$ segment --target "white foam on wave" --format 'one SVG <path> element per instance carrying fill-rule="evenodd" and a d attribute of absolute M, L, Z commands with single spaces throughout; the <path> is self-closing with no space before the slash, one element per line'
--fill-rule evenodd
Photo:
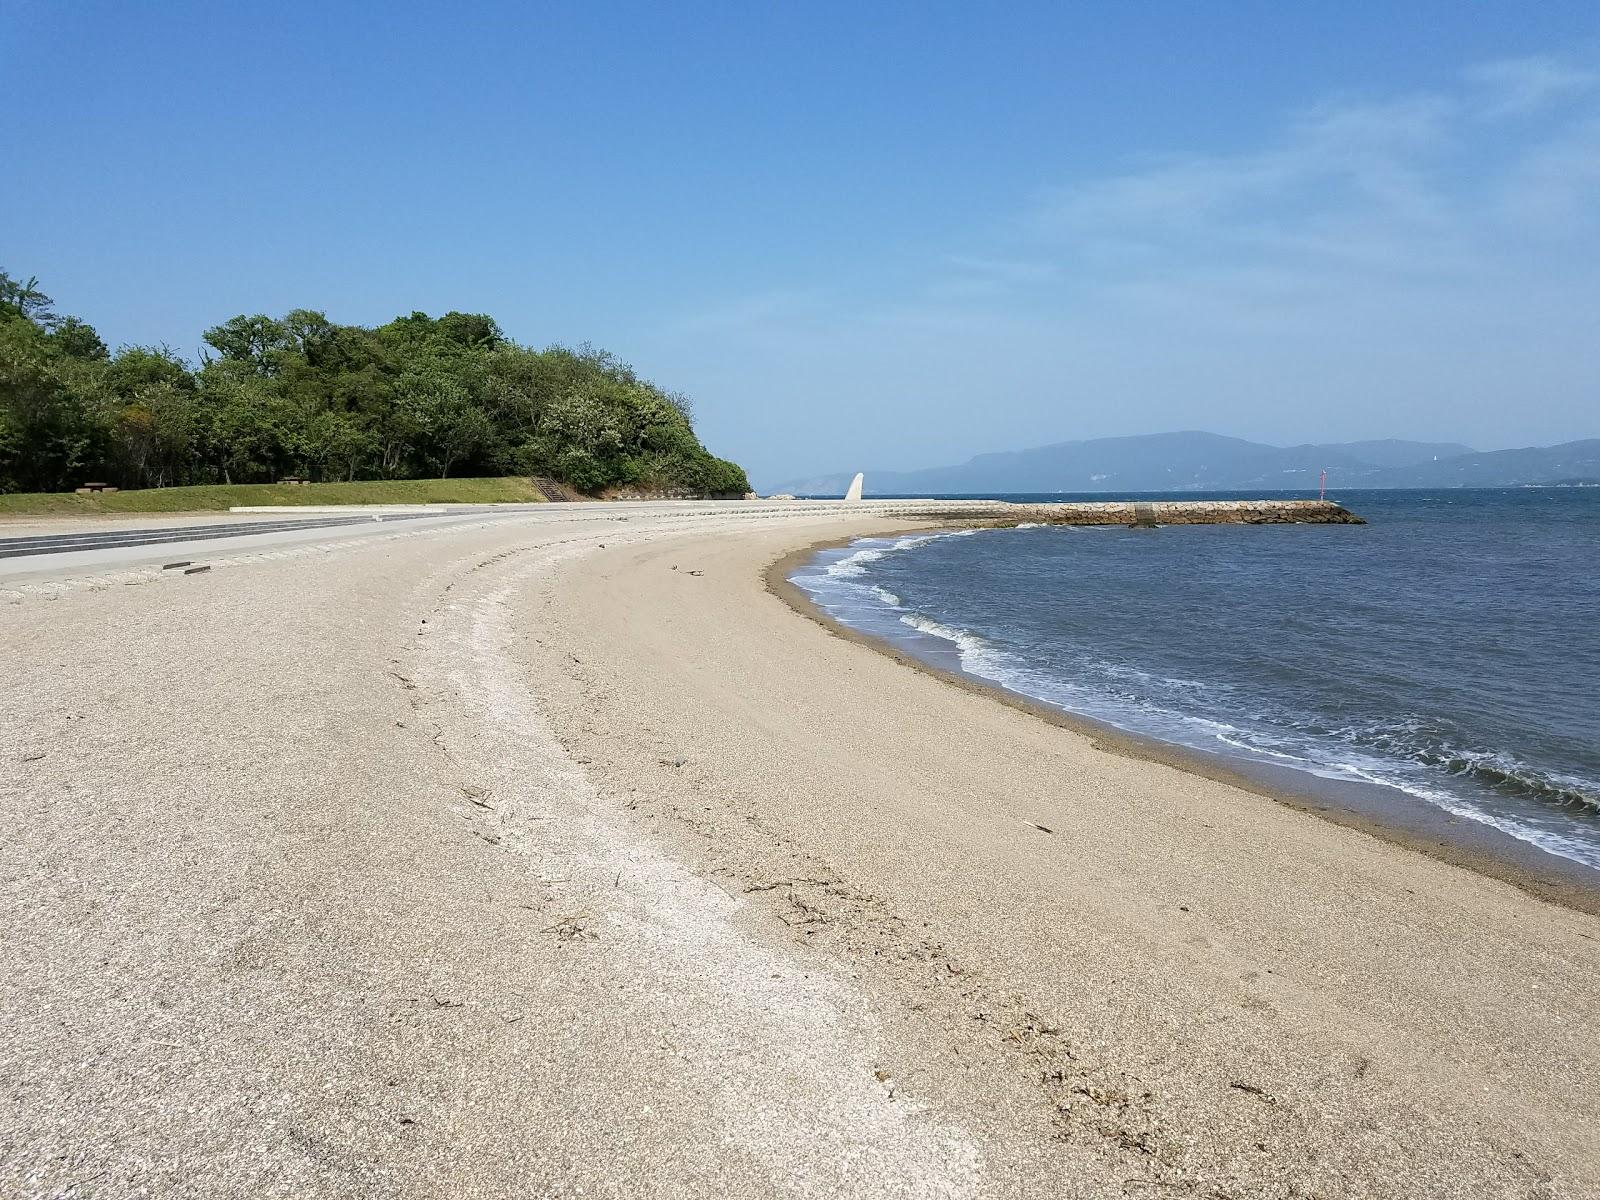
<path fill-rule="evenodd" d="M 1107 662 L 1089 664 L 1100 673 L 1113 678 L 1129 680 L 1139 683 L 1189 691 L 1209 691 L 1218 690 L 1215 685 L 1192 679 L 1156 674 L 1128 664 Z"/>
<path fill-rule="evenodd" d="M 881 559 L 891 554 L 918 547 L 943 538 L 970 536 L 983 531 L 975 528 L 903 536 L 890 542 L 885 539 L 866 539 L 852 544 L 860 547 L 824 568 L 823 574 L 836 578 L 848 578 L 863 575 L 867 564 Z"/>
<path fill-rule="evenodd" d="M 1547 801 L 1580 808 L 1590 812 L 1600 812 L 1600 785 L 1595 780 L 1572 774 L 1539 769 L 1506 752 L 1459 749 L 1447 743 L 1438 752 L 1452 775 L 1468 775 L 1489 774 L 1498 777 L 1507 784 L 1543 794 Z"/>
<path fill-rule="evenodd" d="M 1218 733 L 1214 736 L 1222 743 L 1251 754 L 1258 754 L 1281 760 L 1293 762 L 1299 764 L 1305 764 L 1313 761 L 1302 756 L 1290 754 L 1254 744 L 1234 738 L 1222 733 Z"/>
<path fill-rule="evenodd" d="M 1330 749 L 1318 739 L 1307 745 L 1287 743 L 1304 752 L 1296 755 L 1261 744 L 1263 731 L 1245 731 L 1226 723 L 1184 714 L 1180 719 L 1184 725 L 1208 729 L 1214 739 L 1249 756 L 1280 760 L 1319 778 L 1341 781 L 1357 781 L 1396 790 L 1457 817 L 1487 826 L 1548 853 L 1600 870 L 1600 854 L 1590 842 L 1480 807 L 1472 801 L 1412 777 L 1407 769 L 1426 770 L 1425 764 L 1399 759 L 1387 759 L 1328 753 Z M 1395 725 L 1424 727 L 1420 719 L 1406 719 Z"/>
<path fill-rule="evenodd" d="M 1447 777 L 1475 780 L 1486 787 L 1521 791 L 1543 803 L 1600 812 L 1600 781 L 1537 767 L 1504 750 L 1483 750 L 1461 747 L 1460 738 L 1447 721 L 1415 714 L 1378 721 L 1362 721 L 1326 728 L 1314 723 L 1303 726 L 1314 736 L 1376 752 L 1383 757 L 1371 759 L 1393 769 L 1437 772 Z"/>
<path fill-rule="evenodd" d="M 835 578 L 859 576 L 865 573 L 865 565 L 883 558 L 889 554 L 920 546 L 944 536 L 957 536 L 956 532 L 905 536 L 885 544 L 883 539 L 870 540 L 857 549 L 826 567 L 824 573 Z"/>
<path fill-rule="evenodd" d="M 953 643 L 962 654 L 964 667 L 968 655 L 979 655 L 991 649 L 990 644 L 978 635 L 965 630 L 948 626 L 917 613 L 908 613 L 900 618 L 901 623 L 928 635 Z"/>
<path fill-rule="evenodd" d="M 1592 844 L 1487 812 L 1451 794 L 1394 776 L 1380 766 L 1372 769 L 1350 762 L 1332 763 L 1332 769 L 1345 775 L 1397 790 L 1422 800 L 1455 816 L 1491 827 L 1513 838 L 1551 854 L 1574 861 L 1595 869 L 1600 869 L 1600 854 Z"/>
<path fill-rule="evenodd" d="M 883 557 L 885 550 L 873 548 L 865 548 L 854 552 L 827 566 L 824 571 L 826 575 L 836 578 L 859 576 L 865 573 L 865 564 Z"/>
<path fill-rule="evenodd" d="M 1023 680 L 1024 673 L 1012 655 L 970 630 L 948 626 L 912 611 L 899 617 L 901 623 L 921 633 L 953 644 L 956 648 L 961 669 L 967 673 L 1024 694 L 1032 694 Z"/>

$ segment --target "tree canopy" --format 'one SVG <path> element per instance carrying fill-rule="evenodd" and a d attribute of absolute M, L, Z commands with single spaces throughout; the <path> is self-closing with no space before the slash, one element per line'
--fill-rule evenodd
<path fill-rule="evenodd" d="M 749 487 L 741 467 L 710 455 L 694 433 L 688 400 L 644 380 L 615 356 L 589 347 L 536 350 L 515 344 L 488 315 L 450 312 L 436 318 L 417 311 L 375 328 L 336 324 L 321 312 L 298 308 L 281 317 L 238 315 L 204 332 L 208 350 L 197 367 L 165 347 L 123 347 L 113 355 L 88 322 L 60 315 L 34 279 L 18 280 L 0 271 L 0 492 L 67 490 L 91 478 L 126 487 L 268 482 L 292 475 L 325 481 L 512 474 L 551 476 L 587 494 L 623 487 L 682 489 L 709 494 L 744 493 Z"/>

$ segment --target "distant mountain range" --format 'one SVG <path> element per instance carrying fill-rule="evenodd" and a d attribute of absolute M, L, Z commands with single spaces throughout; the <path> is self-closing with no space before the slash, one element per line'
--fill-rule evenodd
<path fill-rule="evenodd" d="M 865 490 L 868 495 L 918 495 L 1007 493 L 1277 490 L 1314 490 L 1324 468 L 1329 489 L 1437 487 L 1487 487 L 1600 482 L 1600 438 L 1553 446 L 1482 452 L 1460 444 L 1385 440 L 1279 447 L 1202 432 L 1177 433 L 1072 441 L 1020 451 L 979 455 L 960 465 L 903 472 L 866 470 Z M 844 495 L 854 470 L 792 481 L 774 490 L 803 495 Z"/>

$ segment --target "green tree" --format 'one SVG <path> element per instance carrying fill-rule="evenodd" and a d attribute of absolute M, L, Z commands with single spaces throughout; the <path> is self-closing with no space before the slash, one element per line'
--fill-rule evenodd
<path fill-rule="evenodd" d="M 0 329 L 0 491 L 65 490 L 82 481 L 86 470 L 101 459 L 105 430 L 97 418 L 96 378 L 77 365 L 51 357 L 31 323 L 13 320 Z M 34 331 L 32 336 L 17 330 L 18 325 Z"/>
<path fill-rule="evenodd" d="M 277 374 L 284 352 L 289 345 L 290 335 L 285 324 L 262 315 L 248 316 L 240 315 L 206 331 L 203 338 L 226 360 L 249 365 L 258 375 L 269 376 Z"/>
<path fill-rule="evenodd" d="M 737 466 L 712 457 L 695 437 L 688 398 L 655 386 L 614 355 L 588 346 L 534 350 L 515 344 L 487 314 L 414 312 L 376 328 L 337 324 L 321 311 L 300 307 L 281 317 L 242 314 L 204 331 L 210 352 L 197 371 L 166 348 L 130 347 L 111 355 L 95 330 L 77 317 L 59 316 L 35 279 L 20 281 L 0 272 L 0 489 L 70 487 L 91 472 L 124 486 L 273 480 L 293 471 L 324 479 L 391 478 L 511 471 L 554 475 L 580 490 L 596 492 L 621 485 L 742 492 L 748 486 Z"/>
<path fill-rule="evenodd" d="M 65 317 L 54 321 L 45 336 L 46 343 L 55 352 L 68 357 L 92 361 L 104 361 L 110 357 L 106 346 L 92 326 L 76 317 Z"/>
<path fill-rule="evenodd" d="M 23 281 L 15 280 L 4 271 L 0 271 L 0 316 L 16 316 L 33 323 L 43 329 L 48 329 L 54 320 L 53 301 L 39 289 L 36 276 Z"/>

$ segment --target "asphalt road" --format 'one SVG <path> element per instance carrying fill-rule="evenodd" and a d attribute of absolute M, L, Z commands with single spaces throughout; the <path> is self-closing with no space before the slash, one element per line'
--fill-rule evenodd
<path fill-rule="evenodd" d="M 150 566 L 185 557 L 202 564 L 207 557 L 368 538 L 388 531 L 455 532 L 492 523 L 536 524 L 668 518 L 814 516 L 840 515 L 843 501 L 677 501 L 591 502 L 548 504 L 363 507 L 342 511 L 320 508 L 249 514 L 179 515 L 172 518 L 120 517 L 97 520 L 47 519 L 15 526 L 17 533 L 0 538 L 0 590 L 40 580 Z M 924 504 L 950 511 L 952 502 L 868 501 L 851 505 L 850 514 L 863 516 L 909 513 Z M 988 505 L 975 501 L 975 510 Z"/>
<path fill-rule="evenodd" d="M 443 514 L 415 513 L 396 513 L 389 515 L 365 514 L 341 517 L 299 517 L 280 520 L 242 520 L 170 527 L 94 530 L 0 538 L 0 559 L 56 554 L 87 550 L 140 547 L 180 542 L 217 540 L 293 530 L 322 529 L 354 525 L 434 519 Z"/>

